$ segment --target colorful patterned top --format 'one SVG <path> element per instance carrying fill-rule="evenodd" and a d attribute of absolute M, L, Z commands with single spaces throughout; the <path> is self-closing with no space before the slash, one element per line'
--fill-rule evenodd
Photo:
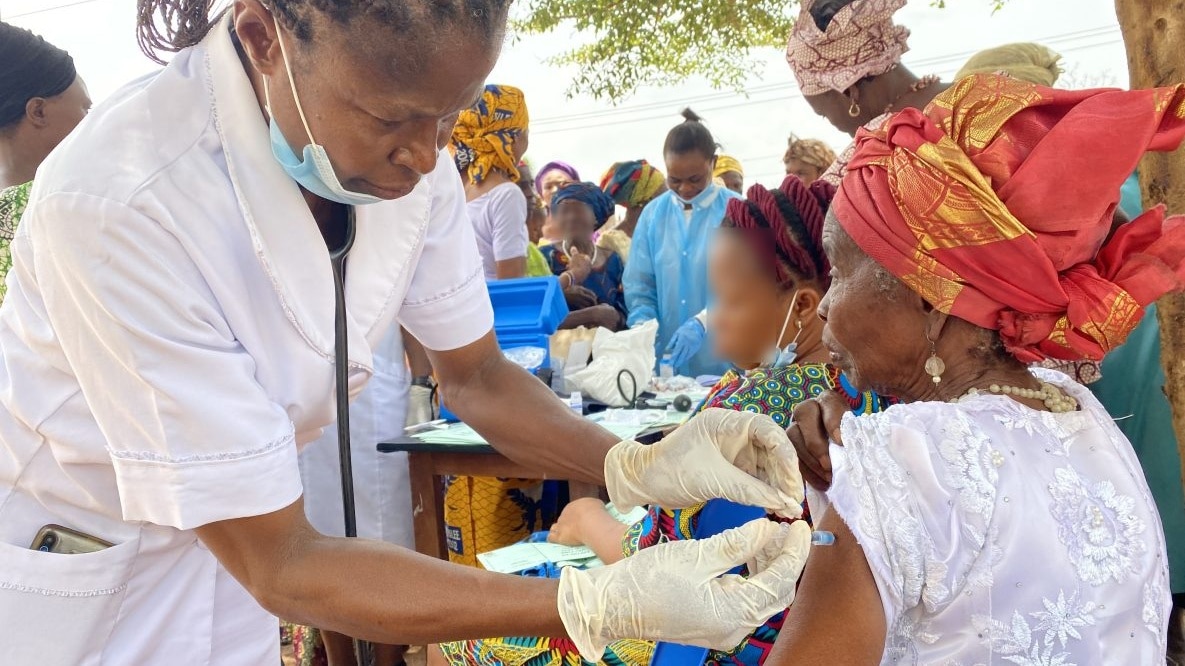
<path fill-rule="evenodd" d="M 12 265 L 12 258 L 10 248 L 10 244 L 14 237 L 18 223 L 28 203 L 32 182 L 0 190 L 0 303 L 6 295 L 6 276 Z"/>
<path fill-rule="evenodd" d="M 847 395 L 855 414 L 880 412 L 889 403 L 873 394 L 856 392 L 836 368 L 820 364 L 805 364 L 755 370 L 745 373 L 729 371 L 714 388 L 696 411 L 716 407 L 767 414 L 781 425 L 789 425 L 793 409 L 803 402 L 833 388 Z M 573 644 L 567 639 L 517 637 L 443 644 L 441 648 L 451 666 L 591 666 L 580 658 Z M 702 505 L 674 510 L 651 507 L 646 517 L 632 526 L 623 538 L 623 552 L 627 557 L 644 548 L 668 541 L 693 539 Z M 705 664 L 709 666 L 761 666 L 775 642 L 786 614 L 780 613 L 759 628 L 737 648 L 728 652 L 711 652 Z M 648 666 L 654 651 L 654 643 L 627 639 L 610 645 L 600 664 L 607 666 Z"/>
<path fill-rule="evenodd" d="M 596 295 L 600 303 L 612 306 L 624 316 L 628 316 L 625 300 L 622 281 L 624 270 L 623 260 L 615 253 L 611 253 L 605 261 L 602 269 L 592 271 L 589 276 L 581 285 Z M 569 260 L 567 256 L 553 244 L 540 249 L 555 276 L 562 275 L 567 269 Z M 597 253 L 603 253 L 609 251 L 598 248 Z"/>

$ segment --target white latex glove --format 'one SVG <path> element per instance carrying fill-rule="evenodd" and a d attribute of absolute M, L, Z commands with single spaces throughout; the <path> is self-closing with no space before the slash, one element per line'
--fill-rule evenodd
<path fill-rule="evenodd" d="M 694 417 L 660 442 L 648 446 L 629 441 L 620 442 L 608 452 L 605 462 L 606 487 L 613 504 L 625 512 L 642 504 L 657 504 L 664 507 L 683 508 L 720 497 L 745 505 L 761 507 L 787 517 L 801 517 L 804 489 L 795 449 L 784 431 L 769 416 L 723 409 L 709 409 Z"/>
<path fill-rule="evenodd" d="M 405 420 L 405 428 L 429 422 L 434 419 L 434 410 L 432 402 L 432 390 L 426 387 L 412 384 L 409 389 L 407 412 Z"/>
<path fill-rule="evenodd" d="M 762 518 L 709 539 L 668 542 L 641 551 L 614 564 L 590 570 L 562 569 L 557 606 L 566 630 L 586 661 L 597 663 L 610 643 L 624 638 L 674 642 L 721 650 L 731 650 L 756 628 L 792 603 L 799 576 L 809 554 L 811 530 L 804 520 L 787 525 Z M 723 573 L 750 560 L 767 566 L 751 574 L 749 578 Z"/>

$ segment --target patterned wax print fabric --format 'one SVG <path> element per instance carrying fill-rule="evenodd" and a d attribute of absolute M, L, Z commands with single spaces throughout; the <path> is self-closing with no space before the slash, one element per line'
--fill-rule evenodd
<path fill-rule="evenodd" d="M 856 413 L 880 412 L 887 402 L 872 394 L 855 392 L 835 368 L 825 365 L 805 364 L 755 370 L 745 373 L 729 371 L 712 390 L 697 410 L 721 408 L 767 414 L 780 424 L 789 424 L 793 409 L 800 403 L 834 387 L 845 394 Z M 440 645 L 452 666 L 592 666 L 579 656 L 575 647 L 569 640 L 532 637 L 516 637 L 444 644 Z M 628 557 L 640 550 L 666 541 L 693 539 L 702 505 L 674 511 L 652 506 L 646 517 L 633 525 L 623 540 L 623 554 Z M 779 613 L 758 629 L 737 648 L 728 652 L 711 651 L 705 666 L 757 666 L 764 663 L 782 625 L 785 613 Z M 654 651 L 654 642 L 625 639 L 609 646 L 599 666 L 648 666 Z"/>
<path fill-rule="evenodd" d="M 12 265 L 12 258 L 10 248 L 10 244 L 14 237 L 20 219 L 28 203 L 32 182 L 14 186 L 0 190 L 0 303 L 6 294 L 6 277 Z"/>
<path fill-rule="evenodd" d="M 500 170 L 515 182 L 519 181 L 518 161 L 514 155 L 514 144 L 529 127 L 529 117 L 523 92 L 511 86 L 490 84 L 486 86 L 480 99 L 475 106 L 462 112 L 459 116 L 453 132 L 451 146 L 455 161 L 460 172 L 467 175 L 469 181 L 480 184 L 494 170 Z"/>
<path fill-rule="evenodd" d="M 1146 151 L 1173 151 L 1185 137 L 1185 85 L 1165 89 L 1064 91 L 1032 85 L 1009 77 L 975 75 L 956 82 L 922 111 L 910 108 L 895 115 L 879 130 L 858 132 L 857 149 L 831 208 L 840 223 L 865 253 L 940 310 L 999 333 L 1007 349 L 1020 361 L 1100 359 L 1136 328 L 1146 305 L 1180 286 L 1185 272 L 1185 217 L 1166 217 L 1163 206 L 1151 210 L 1110 234 L 1121 187 Z M 1072 173 L 1074 188 L 1049 173 Z M 1096 148 L 1101 137 L 1115 137 L 1101 154 Z"/>
<path fill-rule="evenodd" d="M 641 207 L 653 200 L 665 187 L 665 177 L 662 172 L 652 166 L 644 159 L 616 163 L 609 168 L 602 178 L 600 185 L 607 195 L 613 198 L 616 204 L 626 207 Z"/>
<path fill-rule="evenodd" d="M 842 447 L 832 446 L 833 484 L 827 495 L 832 507 L 813 505 L 816 520 L 824 511 L 837 511 L 863 548 L 883 604 L 888 632 L 881 664 L 1164 664 L 1170 596 L 1164 536 L 1156 508 L 1131 445 L 1090 391 L 1057 372 L 1032 370 L 1037 379 L 1053 383 L 1079 402 L 1080 410 L 1058 414 L 1034 410 L 1010 398 L 985 393 L 955 403 L 923 402 L 896 405 L 879 414 L 843 419 Z"/>
<path fill-rule="evenodd" d="M 477 555 L 516 543 L 543 528 L 542 489 L 543 482 L 539 480 L 457 476 L 446 478 L 444 517 L 447 550 L 450 562 L 478 567 Z"/>

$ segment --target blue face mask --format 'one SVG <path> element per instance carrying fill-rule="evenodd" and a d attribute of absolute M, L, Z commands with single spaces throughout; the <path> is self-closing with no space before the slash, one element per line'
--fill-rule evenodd
<path fill-rule="evenodd" d="M 270 109 L 270 82 L 265 82 L 265 100 L 269 115 L 269 131 L 272 150 L 274 157 L 288 175 L 306 190 L 324 199 L 342 204 L 356 206 L 382 202 L 381 198 L 366 194 L 346 190 L 341 184 L 324 147 L 316 143 L 312 135 L 299 100 L 280 30 L 277 23 L 277 36 L 296 107 L 309 140 L 303 151 L 303 157 L 297 156 L 281 132 Z"/>
<path fill-rule="evenodd" d="M 792 365 L 797 359 L 797 343 L 803 329 L 800 320 L 798 324 L 798 332 L 793 340 L 785 347 L 779 346 L 785 334 L 794 311 L 794 306 L 797 301 L 798 292 L 796 291 L 792 298 L 791 305 L 788 311 L 781 331 L 773 347 L 768 354 L 763 365 L 770 368 L 777 368 Z"/>
<path fill-rule="evenodd" d="M 672 193 L 676 200 L 686 206 L 695 206 L 710 197 L 714 195 L 718 186 L 714 183 L 710 183 L 702 192 L 692 199 L 685 199 L 674 192 Z"/>

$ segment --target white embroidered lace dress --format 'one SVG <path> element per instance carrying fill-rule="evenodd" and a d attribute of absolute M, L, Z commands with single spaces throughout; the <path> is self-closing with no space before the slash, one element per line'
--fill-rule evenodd
<path fill-rule="evenodd" d="M 1040 413 L 1002 396 L 983 395 L 957 404 L 929 402 L 895 406 L 882 413 L 844 420 L 842 431 L 845 447 L 832 447 L 834 478 L 828 498 L 863 547 L 883 602 L 888 631 L 882 664 L 1163 665 L 1170 598 L 1164 539 L 1158 514 L 1131 446 L 1090 392 L 1061 374 L 1035 369 L 1036 376 L 1057 384 L 1078 400 L 1082 410 L 1067 414 Z"/>

